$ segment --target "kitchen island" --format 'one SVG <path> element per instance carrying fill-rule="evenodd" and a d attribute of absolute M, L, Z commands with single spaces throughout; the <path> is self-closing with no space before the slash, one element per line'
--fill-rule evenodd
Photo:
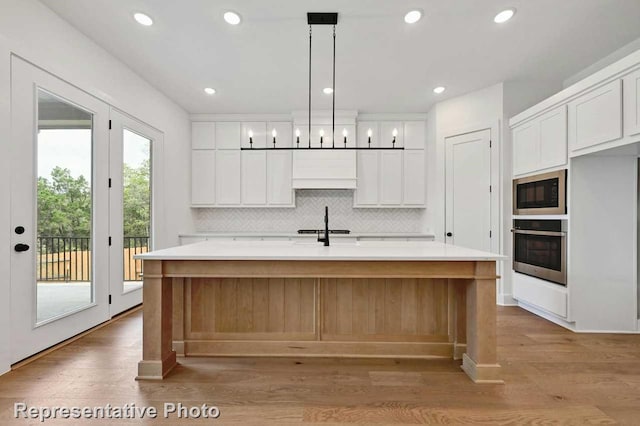
<path fill-rule="evenodd" d="M 501 383 L 496 351 L 496 263 L 504 256 L 433 242 L 382 241 L 334 243 L 328 248 L 317 242 L 269 241 L 207 241 L 194 244 L 156 251 L 136 256 L 144 261 L 143 310 L 143 357 L 138 366 L 138 379 L 162 379 L 177 363 L 175 356 L 290 356 L 425 358 L 462 358 L 462 369 L 477 383 Z"/>

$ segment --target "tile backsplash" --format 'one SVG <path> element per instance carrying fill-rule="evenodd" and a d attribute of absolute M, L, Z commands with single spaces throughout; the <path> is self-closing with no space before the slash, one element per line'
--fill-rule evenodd
<path fill-rule="evenodd" d="M 195 228 L 196 232 L 295 232 L 299 229 L 320 229 L 324 227 L 324 207 L 329 206 L 330 229 L 346 229 L 360 233 L 423 233 L 424 209 L 353 209 L 354 192 L 350 190 L 296 190 L 296 208 L 213 208 L 193 209 Z"/>

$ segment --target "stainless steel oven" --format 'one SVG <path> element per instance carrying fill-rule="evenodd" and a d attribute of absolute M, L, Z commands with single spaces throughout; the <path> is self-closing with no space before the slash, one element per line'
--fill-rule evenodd
<path fill-rule="evenodd" d="M 566 214 L 566 182 L 567 170 L 561 170 L 513 180 L 513 215 L 537 215 Z"/>
<path fill-rule="evenodd" d="M 522 273 L 565 286 L 567 282 L 566 263 L 566 236 L 567 220 L 532 220 L 514 219 L 513 224 L 513 270 Z"/>

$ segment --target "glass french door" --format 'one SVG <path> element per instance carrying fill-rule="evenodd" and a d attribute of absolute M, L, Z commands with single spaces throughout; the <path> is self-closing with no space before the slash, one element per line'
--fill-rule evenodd
<path fill-rule="evenodd" d="M 111 109 L 110 149 L 110 234 L 111 238 L 110 255 L 111 260 L 110 273 L 111 316 L 142 303 L 142 280 L 143 274 L 142 261 L 135 259 L 135 255 L 150 251 L 154 245 L 153 230 L 156 215 L 160 213 L 154 207 L 158 200 L 158 191 L 153 190 L 160 165 L 156 158 L 157 151 L 161 150 L 163 134 L 154 129 L 115 109 Z"/>
<path fill-rule="evenodd" d="M 109 319 L 108 284 L 109 265 L 108 202 L 108 133 L 109 105 L 19 58 L 14 56 L 11 60 L 12 73 L 12 125 L 11 142 L 12 146 L 11 217 L 12 226 L 11 283 L 12 362 L 19 361 Z"/>

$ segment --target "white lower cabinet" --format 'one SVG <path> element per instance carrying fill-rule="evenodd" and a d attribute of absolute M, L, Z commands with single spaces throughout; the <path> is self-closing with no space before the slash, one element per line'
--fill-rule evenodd
<path fill-rule="evenodd" d="M 292 151 L 274 151 L 267 153 L 267 204 L 277 206 L 293 206 L 292 172 Z"/>
<path fill-rule="evenodd" d="M 241 201 L 241 151 L 237 150 L 219 150 L 216 153 L 215 174 L 216 205 L 240 205 Z"/>
<path fill-rule="evenodd" d="M 265 205 L 267 202 L 267 151 L 242 151 L 241 178 L 241 182 L 242 192 L 241 201 L 243 205 Z"/>
<path fill-rule="evenodd" d="M 211 205 L 215 203 L 215 150 L 192 150 L 192 157 L 191 177 L 192 185 L 191 199 L 193 205 Z"/>
<path fill-rule="evenodd" d="M 575 99 L 568 104 L 568 135 L 569 147 L 572 153 L 579 155 L 579 151 L 587 148 L 618 139 L 622 138 L 622 81 L 618 79 Z"/>
<path fill-rule="evenodd" d="M 380 178 L 380 204 L 385 205 L 398 205 L 402 204 L 403 185 L 403 172 L 402 168 L 403 164 L 402 150 L 394 151 L 381 151 L 380 164 L 381 175 Z"/>
<path fill-rule="evenodd" d="M 424 150 L 404 150 L 403 179 L 403 205 L 410 205 L 421 206 L 425 204 L 426 192 L 425 183 L 425 155 Z"/>
<path fill-rule="evenodd" d="M 359 151 L 357 154 L 357 189 L 355 192 L 355 204 L 362 206 L 375 206 L 379 204 L 379 196 L 378 192 L 379 184 L 379 151 L 373 150 L 371 151 Z"/>

